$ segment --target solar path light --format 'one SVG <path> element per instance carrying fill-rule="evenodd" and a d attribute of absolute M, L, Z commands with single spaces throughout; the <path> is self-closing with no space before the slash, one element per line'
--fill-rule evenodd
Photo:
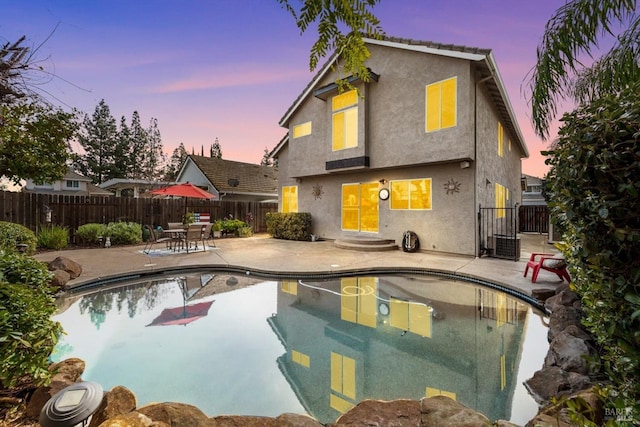
<path fill-rule="evenodd" d="M 42 427 L 60 427 L 87 426 L 91 419 L 92 415 L 96 412 L 102 401 L 104 396 L 103 389 L 98 383 L 86 381 L 73 384 L 61 390 L 49 399 L 41 411 L 39 421 Z"/>

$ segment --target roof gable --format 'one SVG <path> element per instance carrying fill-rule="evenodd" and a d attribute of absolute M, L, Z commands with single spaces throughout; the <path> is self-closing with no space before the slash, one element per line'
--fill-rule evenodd
<path fill-rule="evenodd" d="M 193 155 L 189 155 L 187 160 L 193 163 L 219 192 L 249 193 L 264 194 L 277 194 L 277 168 L 274 167 L 215 158 Z"/>
<path fill-rule="evenodd" d="M 384 37 L 379 39 L 363 38 L 366 44 L 378 45 L 407 50 L 462 59 L 474 62 L 482 74 L 478 80 L 484 82 L 491 98 L 498 111 L 500 119 L 505 127 L 514 138 L 524 157 L 529 157 L 528 150 L 493 55 L 491 49 L 449 44 L 392 37 Z M 311 96 L 321 80 L 330 72 L 339 57 L 334 53 L 322 67 L 296 99 L 279 121 L 279 126 L 288 127 L 288 122 L 298 108 Z M 275 156 L 284 144 L 279 145 L 279 149 L 272 152 Z"/>

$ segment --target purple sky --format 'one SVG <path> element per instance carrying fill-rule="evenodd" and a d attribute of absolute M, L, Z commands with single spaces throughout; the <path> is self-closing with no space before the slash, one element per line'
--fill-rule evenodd
<path fill-rule="evenodd" d="M 129 124 L 133 112 L 138 110 L 144 127 L 148 127 L 151 118 L 157 118 L 165 150 L 170 154 L 180 142 L 198 154 L 203 145 L 206 153 L 217 136 L 222 148 L 223 158 L 256 163 L 261 160 L 265 148 L 272 149 L 287 132 L 277 123 L 315 73 L 308 70 L 309 51 L 316 35 L 312 32 L 301 36 L 291 16 L 280 7 L 277 0 L 134 0 L 66 0 L 0 0 L 0 44 L 26 34 L 29 45 L 42 45 L 37 58 L 46 59 L 44 66 L 58 76 L 40 87 L 57 98 L 56 104 L 70 106 L 91 114 L 100 100 L 105 100 L 117 122 L 124 116 Z M 528 72 L 535 63 L 535 53 L 547 21 L 556 9 L 564 4 L 563 0 L 528 2 L 505 0 L 384 0 L 373 10 L 387 35 L 492 49 L 530 152 L 530 158 L 523 161 L 523 173 L 540 176 L 547 170 L 540 152 L 549 146 L 534 135 L 530 122 L 530 110 L 523 94 Z"/>

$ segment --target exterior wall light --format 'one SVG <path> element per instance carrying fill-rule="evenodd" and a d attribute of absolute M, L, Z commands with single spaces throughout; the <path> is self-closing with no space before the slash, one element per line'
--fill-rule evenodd
<path fill-rule="evenodd" d="M 104 394 L 103 389 L 97 382 L 81 382 L 68 386 L 57 393 L 45 404 L 40 413 L 39 422 L 42 427 L 60 427 L 87 426 L 89 423 L 93 414 L 97 411 L 103 399 Z"/>

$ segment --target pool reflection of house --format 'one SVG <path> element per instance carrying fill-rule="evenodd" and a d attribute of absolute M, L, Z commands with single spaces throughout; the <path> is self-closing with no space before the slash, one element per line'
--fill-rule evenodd
<path fill-rule="evenodd" d="M 523 327 L 528 311 L 525 305 L 502 293 L 460 284 L 454 296 L 451 292 L 451 282 L 428 277 L 413 277 L 349 278 L 313 284 L 282 281 L 278 293 L 277 313 L 268 321 L 288 352 L 277 359 L 280 368 L 308 412 L 322 422 L 330 422 L 362 400 L 370 398 L 386 400 L 402 398 L 418 399 L 440 394 L 446 395 L 482 412 L 492 419 L 509 419 L 521 352 Z M 429 302 L 403 291 L 412 280 L 422 285 L 428 280 Z"/>

